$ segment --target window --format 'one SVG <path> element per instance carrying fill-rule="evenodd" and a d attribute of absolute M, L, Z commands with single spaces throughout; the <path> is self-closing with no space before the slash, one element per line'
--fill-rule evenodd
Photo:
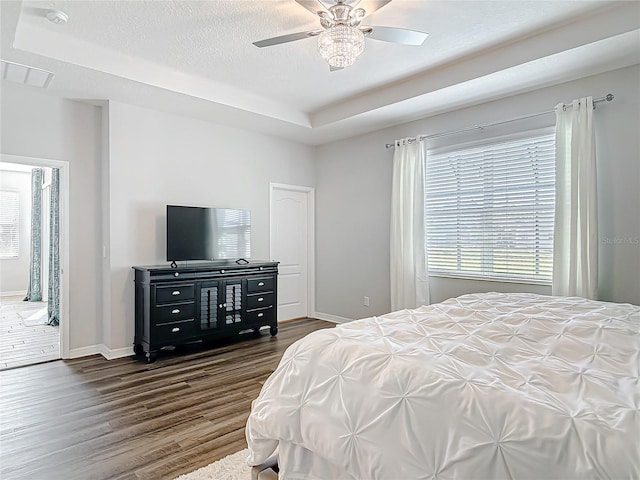
<path fill-rule="evenodd" d="M 4 259 L 17 258 L 19 254 L 19 197 L 17 192 L 13 191 L 0 191 L 0 258 Z"/>
<path fill-rule="evenodd" d="M 425 223 L 429 273 L 435 275 L 466 277 L 506 281 L 519 281 L 551 284 L 552 271 L 553 231 L 555 196 L 555 133 L 537 131 L 526 136 L 503 138 L 482 145 L 428 152 L 427 159 L 425 191 Z"/>

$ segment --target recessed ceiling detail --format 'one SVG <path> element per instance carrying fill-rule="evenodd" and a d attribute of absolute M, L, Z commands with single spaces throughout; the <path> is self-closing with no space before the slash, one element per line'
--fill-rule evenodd
<path fill-rule="evenodd" d="M 429 32 L 428 42 L 407 47 L 365 36 L 365 47 L 352 66 L 331 73 L 318 51 L 317 39 L 281 44 L 276 47 L 259 49 L 251 44 L 258 38 L 270 38 L 278 33 L 320 31 L 342 16 L 326 17 L 335 0 L 271 0 L 267 2 L 236 0 L 124 2 L 116 0 L 93 2 L 32 0 L 20 2 L 0 2 L 0 46 L 3 60 L 57 73 L 46 90 L 52 95 L 81 100 L 107 99 L 258 131 L 309 144 L 319 144 L 472 105 L 640 63 L 640 2 L 551 0 L 431 1 L 411 0 L 344 0 L 355 20 L 363 14 L 354 12 L 361 7 L 367 14 L 358 25 L 391 25 L 417 32 Z M 61 28 L 44 16 L 54 6 L 72 18 Z M 309 15 L 312 7 L 324 15 Z"/>

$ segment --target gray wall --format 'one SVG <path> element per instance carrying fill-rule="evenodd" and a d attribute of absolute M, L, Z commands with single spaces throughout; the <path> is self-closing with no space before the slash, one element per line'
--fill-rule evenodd
<path fill-rule="evenodd" d="M 24 87 L 3 81 L 1 88 L 2 97 L 1 120 L 1 153 L 15 155 L 67 161 L 69 165 L 69 246 L 70 250 L 69 267 L 69 346 L 71 350 L 94 345 L 100 342 L 101 303 L 100 214 L 100 108 L 79 102 L 52 97 L 32 87 Z"/>
<path fill-rule="evenodd" d="M 18 192 L 19 196 L 19 250 L 17 258 L 5 259 L 0 259 L 0 293 L 26 293 L 29 281 L 30 235 L 31 211 L 31 172 L 6 169 L 0 166 L 0 189 Z"/>
<path fill-rule="evenodd" d="M 108 151 L 109 227 L 108 263 L 111 298 L 105 341 L 109 349 L 130 348 L 134 332 L 134 297 L 132 265 L 167 264 L 166 257 L 165 211 L 168 204 L 238 208 L 250 209 L 252 217 L 252 259 L 269 260 L 269 182 L 314 187 L 313 148 L 281 139 L 202 121 L 110 101 L 108 120 Z"/>
<path fill-rule="evenodd" d="M 268 259 L 268 182 L 316 187 L 316 311 L 344 318 L 358 318 L 389 311 L 389 229 L 392 151 L 384 148 L 384 144 L 398 138 L 455 129 L 552 108 L 555 104 L 581 96 L 614 93 L 617 100 L 596 110 L 599 180 L 600 242 L 600 287 L 602 299 L 640 303 L 640 219 L 640 141 L 637 133 L 640 125 L 640 67 L 632 67 L 453 112 L 315 148 L 246 131 L 117 103 L 101 108 L 79 102 L 52 97 L 36 89 L 2 83 L 1 153 L 69 161 L 70 167 L 70 349 L 88 353 L 98 345 L 122 355 L 130 349 L 133 335 L 133 294 L 131 265 L 164 263 L 164 207 L 168 203 L 251 208 L 253 217 L 253 257 Z M 517 289 L 534 290 L 530 285 L 511 286 L 492 282 L 469 282 L 432 278 L 431 293 L 434 301 L 470 291 Z M 363 296 L 370 297 L 371 307 L 363 307 Z"/>
<path fill-rule="evenodd" d="M 69 316 L 71 356 L 100 352 L 108 356 L 119 356 L 130 352 L 133 339 L 133 286 L 131 265 L 165 263 L 164 211 L 167 203 L 247 208 L 252 211 L 252 259 L 269 259 L 269 182 L 313 187 L 315 183 L 314 148 L 277 138 L 114 102 L 98 107 L 79 102 L 52 97 L 36 89 L 2 82 L 2 153 L 6 154 L 68 161 L 70 165 L 70 309 Z"/>
<path fill-rule="evenodd" d="M 594 119 L 597 135 L 600 243 L 599 250 L 599 287 L 601 300 L 640 303 L 640 135 L 640 67 L 634 66 L 478 105 L 318 147 L 316 173 L 317 218 L 316 233 L 316 310 L 321 313 L 351 319 L 389 312 L 389 231 L 392 151 L 384 148 L 385 144 L 404 137 L 448 131 L 552 109 L 556 104 L 589 95 L 598 97 L 610 92 L 616 96 L 614 102 L 597 108 Z M 545 286 L 476 281 L 430 277 L 431 299 L 435 302 L 464 293 L 488 291 L 526 291 L 550 294 L 550 288 Z M 438 144 L 468 141 L 479 135 L 496 136 L 515 130 L 554 125 L 554 115 L 548 115 L 534 120 L 488 129 L 481 133 L 450 137 L 440 140 Z M 371 307 L 363 307 L 364 295 L 370 297 Z"/>

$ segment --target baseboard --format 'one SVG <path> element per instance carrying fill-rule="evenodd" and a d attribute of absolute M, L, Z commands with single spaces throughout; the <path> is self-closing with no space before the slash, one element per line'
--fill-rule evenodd
<path fill-rule="evenodd" d="M 133 346 L 115 349 L 110 349 L 103 345 L 101 345 L 102 349 L 100 353 L 108 360 L 112 360 L 113 359 L 126 357 L 134 355 Z"/>
<path fill-rule="evenodd" d="M 302 320 L 309 317 L 297 317 L 295 318 L 288 319 L 282 320 L 278 320 L 278 325 L 285 324 L 291 322 Z"/>
<path fill-rule="evenodd" d="M 98 354 L 102 355 L 105 359 L 110 360 L 134 355 L 133 347 L 126 347 L 112 350 L 101 344 L 94 345 L 70 350 L 69 355 L 71 359 L 94 355 Z"/>
<path fill-rule="evenodd" d="M 313 314 L 313 318 L 314 318 L 327 321 L 338 324 L 343 323 L 345 323 L 353 321 L 353 319 L 351 319 L 330 314 L 328 314 L 320 312 L 314 312 Z"/>
<path fill-rule="evenodd" d="M 101 349 L 102 345 L 93 345 L 91 346 L 83 347 L 69 350 L 69 359 L 79 358 L 92 355 L 101 354 Z"/>
<path fill-rule="evenodd" d="M 19 296 L 26 296 L 26 291 L 14 291 L 12 292 L 2 292 L 0 293 L 0 297 Z"/>
<path fill-rule="evenodd" d="M 69 354 L 69 359 L 78 358 L 97 354 L 101 355 L 108 360 L 130 356 L 134 355 L 133 347 L 127 347 L 115 349 L 108 349 L 104 344 L 95 345 L 74 349 L 70 349 Z M 327 321 L 338 324 L 352 321 L 352 319 L 319 312 L 314 312 L 312 318 L 318 319 Z M 278 323 L 286 323 L 286 320 Z"/>

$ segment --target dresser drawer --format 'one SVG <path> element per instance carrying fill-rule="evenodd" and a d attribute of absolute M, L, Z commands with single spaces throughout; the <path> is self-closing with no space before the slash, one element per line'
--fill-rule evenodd
<path fill-rule="evenodd" d="M 275 315 L 275 307 L 271 306 L 272 307 L 264 308 L 260 309 L 250 310 L 245 313 L 245 319 L 246 323 L 250 324 L 261 323 L 269 323 L 273 322 Z"/>
<path fill-rule="evenodd" d="M 274 293 L 263 293 L 261 294 L 255 294 L 247 296 L 247 309 L 251 309 L 269 307 L 273 306 L 275 297 Z"/>
<path fill-rule="evenodd" d="M 247 293 L 254 293 L 268 291 L 273 291 L 274 287 L 274 276 L 269 276 L 266 277 L 251 278 L 247 280 Z"/>
<path fill-rule="evenodd" d="M 154 333 L 156 338 L 156 341 L 160 343 L 170 343 L 174 342 L 178 343 L 196 335 L 195 320 L 183 320 L 181 321 L 173 322 L 156 325 Z"/>
<path fill-rule="evenodd" d="M 155 324 L 158 325 L 163 323 L 179 321 L 180 320 L 188 320 L 194 318 L 195 308 L 194 302 L 184 302 L 180 303 L 176 303 L 158 306 L 156 306 L 153 318 Z"/>
<path fill-rule="evenodd" d="M 194 300 L 194 290 L 195 292 L 194 284 L 182 284 L 158 286 L 156 288 L 156 304 L 179 302 L 185 300 Z"/>

